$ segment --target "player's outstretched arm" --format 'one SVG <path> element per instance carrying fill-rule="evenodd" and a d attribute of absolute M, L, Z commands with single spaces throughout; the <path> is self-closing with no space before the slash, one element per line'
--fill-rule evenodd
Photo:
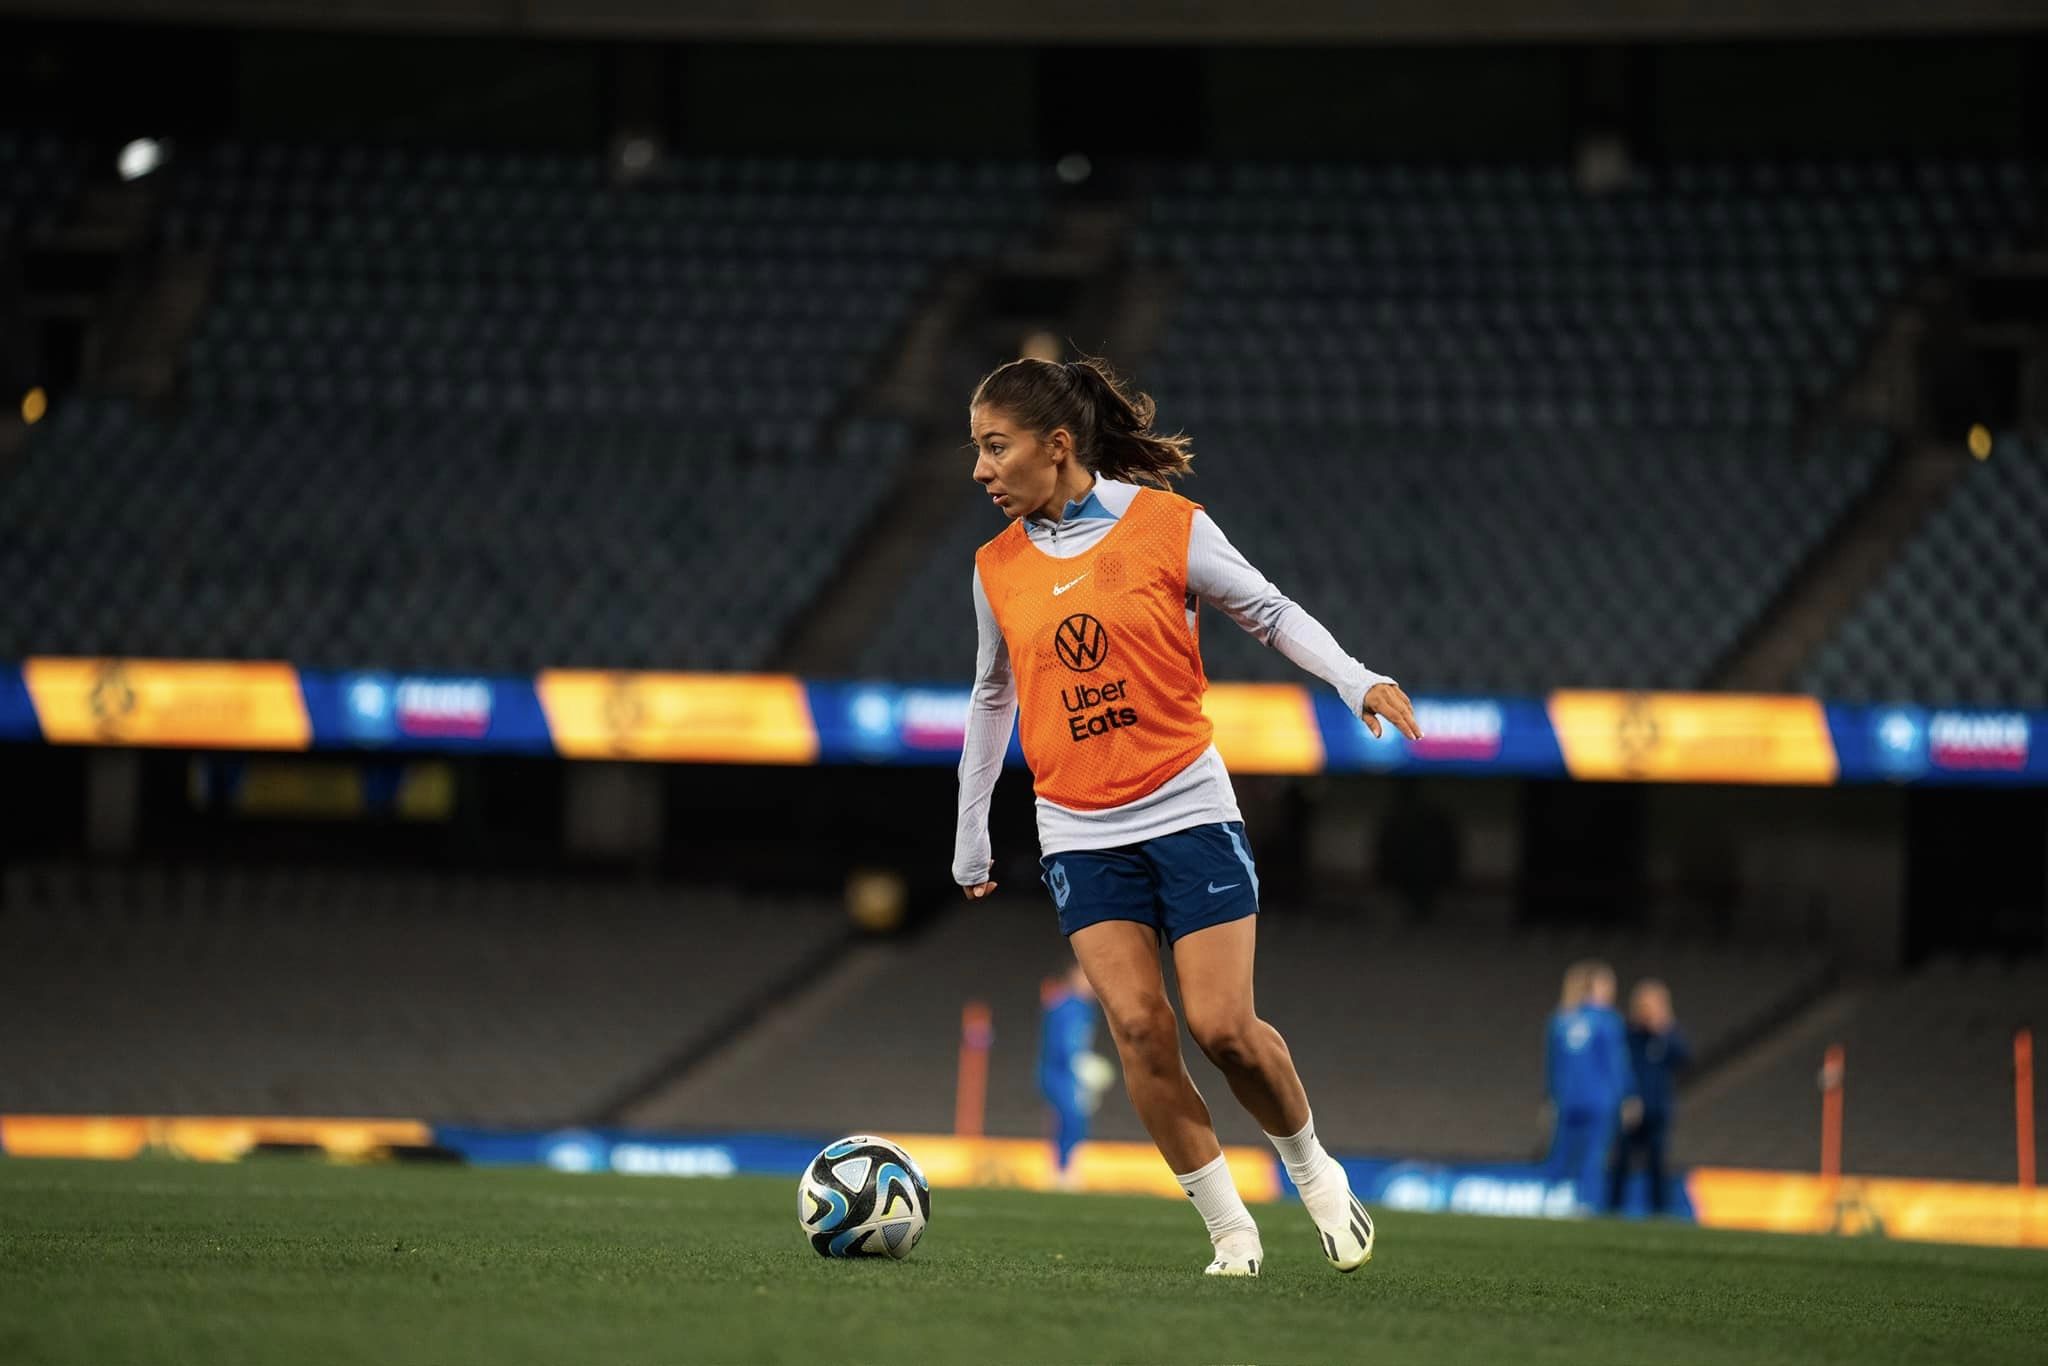
<path fill-rule="evenodd" d="M 1280 591 L 1233 546 L 1205 510 L 1196 512 L 1191 529 L 1188 559 L 1188 587 L 1196 596 L 1221 610 L 1243 629 L 1333 687 L 1376 738 L 1383 734 L 1382 718 L 1409 739 L 1421 739 L 1411 700 L 1395 681 L 1369 669 L 1346 652 L 1319 621 Z"/>
<path fill-rule="evenodd" d="M 975 683 L 971 693 L 958 776 L 958 798 L 953 876 L 970 900 L 993 893 L 997 884 L 991 880 L 992 854 L 988 832 L 988 814 L 994 788 L 1001 771 L 1017 709 L 1014 678 L 1005 642 L 976 570 L 972 585 L 977 627 L 977 662 Z"/>

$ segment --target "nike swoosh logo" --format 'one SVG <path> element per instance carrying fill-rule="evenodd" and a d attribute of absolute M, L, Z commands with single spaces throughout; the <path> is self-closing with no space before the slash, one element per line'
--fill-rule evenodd
<path fill-rule="evenodd" d="M 1232 889 L 1240 885 L 1236 883 L 1226 884 L 1220 887 L 1212 882 L 1208 885 L 1209 894 L 1217 894 Z"/>
<path fill-rule="evenodd" d="M 1065 584 L 1057 584 L 1052 589 L 1053 596 L 1058 596 L 1075 586 L 1088 577 L 1088 571 Z"/>

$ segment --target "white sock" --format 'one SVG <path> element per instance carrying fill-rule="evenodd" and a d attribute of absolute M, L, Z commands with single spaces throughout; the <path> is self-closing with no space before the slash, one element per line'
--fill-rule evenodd
<path fill-rule="evenodd" d="M 1237 1190 L 1224 1155 L 1219 1156 L 1193 1173 L 1176 1174 L 1176 1179 L 1189 1196 L 1206 1224 L 1212 1244 L 1233 1233 L 1249 1232 L 1256 1236 L 1256 1225 Z"/>
<path fill-rule="evenodd" d="M 1341 1220 L 1348 1215 L 1349 1184 L 1340 1167 L 1326 1152 L 1316 1135 L 1312 1114 L 1301 1130 L 1290 1136 L 1268 1135 L 1305 1205 L 1316 1221 Z"/>

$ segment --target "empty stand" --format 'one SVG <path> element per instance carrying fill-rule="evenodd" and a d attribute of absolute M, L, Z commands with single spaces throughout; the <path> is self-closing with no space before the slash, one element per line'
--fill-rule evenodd
<path fill-rule="evenodd" d="M 1200 164 L 1165 172 L 1138 249 L 1181 270 L 1185 291 L 1161 357 L 1148 373 L 1176 421 L 1273 423 L 1303 412 L 1331 422 L 1513 431 L 1786 425 L 1848 373 L 1885 304 L 1915 272 L 1969 258 L 2010 242 L 2032 218 L 2037 180 L 2026 164 L 1912 163 L 1685 165 L 1643 175 L 1626 192 L 1581 194 L 1562 167 Z"/>
<path fill-rule="evenodd" d="M 1821 1099 L 1817 1081 L 1825 1047 L 1839 1042 L 1845 1049 L 1843 1169 L 1848 1174 L 2010 1182 L 2016 1175 L 2012 1039 L 2016 1027 L 2031 1027 L 2037 1040 L 2048 1037 L 2048 964 L 1990 959 L 1941 959 L 1902 980 L 1875 983 L 1854 992 L 1845 1018 L 1802 1031 L 1698 1104 L 1690 1105 L 1676 1131 L 1676 1155 L 1687 1161 L 1800 1169 L 1816 1168 L 1820 1154 Z M 2048 1099 L 2036 1088 L 2035 1133 L 2048 1124 Z"/>
<path fill-rule="evenodd" d="M 607 183 L 598 160 L 341 147 L 224 144 L 181 158 L 164 227 L 172 242 L 218 259 L 219 290 L 190 348 L 182 407 L 170 415 L 90 398 L 61 403 L 0 488 L 0 654 L 109 653 L 286 658 L 308 665 L 522 672 L 549 666 L 758 669 L 896 484 L 914 436 L 903 421 L 859 414 L 861 389 L 939 269 L 1030 231 L 1040 203 L 1030 167 L 936 162 L 682 161 L 629 188 Z"/>
<path fill-rule="evenodd" d="M 1801 454 L 1784 437 L 1612 431 L 1591 439 L 1568 433 L 1438 435 L 1217 427 L 1202 438 L 1209 449 L 1185 491 L 1206 504 L 1239 548 L 1367 663 L 1419 689 L 1536 692 L 1552 686 L 1696 687 L 1776 594 L 1881 465 L 1886 445 L 1874 432 L 1846 434 Z M 1279 679 L 1298 675 L 1284 659 L 1212 612 L 1204 622 L 1202 648 L 1216 678 Z"/>
<path fill-rule="evenodd" d="M 1207 502 L 1240 547 L 1369 662 L 1428 689 L 1536 689 L 1563 684 L 1698 687 L 1871 479 L 1885 452 L 1874 432 L 1842 431 L 1810 439 L 1797 429 L 1852 372 L 1884 311 L 1915 276 L 2011 245 L 2035 222 L 2038 170 L 2025 165 L 1927 162 L 1678 165 L 1642 174 L 1623 192 L 1586 195 L 1561 167 L 1200 164 L 1162 170 L 1136 249 L 1178 273 L 1182 292 L 1159 357 L 1144 370 L 1168 424 L 1192 430 L 1203 453 L 1186 491 Z M 1286 664 L 1220 624 L 1204 640 L 1215 677 L 1285 677 Z"/>
<path fill-rule="evenodd" d="M 886 488 L 907 437 L 894 424 L 852 424 L 822 453 L 741 452 L 729 438 L 643 423 L 337 413 L 317 417 L 202 406 L 166 422 L 114 401 L 72 401 L 40 427 L 22 465 L 0 491 L 0 654 L 93 653 L 289 659 L 302 665 L 523 672 L 553 666 L 728 669 L 760 666 L 792 615 L 833 571 Z"/>
<path fill-rule="evenodd" d="M 1596 951 L 1612 957 L 1625 985 L 1635 974 L 1664 977 L 1698 1049 L 1714 1050 L 1811 993 L 1827 966 L 1816 954 L 1545 934 L 1396 932 L 1274 908 L 1262 914 L 1259 951 L 1262 1012 L 1285 1034 L 1310 1092 L 1323 1138 L 1342 1151 L 1520 1157 L 1540 1147 L 1544 1031 L 1564 965 Z M 961 1004 L 971 998 L 990 1002 L 996 1022 L 987 1105 L 991 1134 L 1042 1133 L 1046 1114 L 1035 1085 L 1039 980 L 1059 971 L 1063 950 L 1049 906 L 1000 902 L 957 912 L 916 942 L 868 968 L 826 1007 L 753 1047 L 747 1041 L 635 1111 L 635 1123 L 820 1131 L 888 1124 L 905 1131 L 950 1129 Z M 1226 1141 L 1261 1143 L 1257 1127 L 1234 1102 L 1222 1080 L 1187 1043 L 1191 1067 Z M 1107 1095 L 1093 1131 L 1098 1137 L 1143 1140 L 1143 1131 L 1120 1089 Z M 847 1064 L 853 1054 L 888 1058 L 901 1083 L 878 1094 L 871 1070 Z M 1097 1051 L 1114 1056 L 1106 1031 L 1098 1031 Z"/>
<path fill-rule="evenodd" d="M 0 902 L 0 1112 L 388 1115 L 534 1126 L 577 1121 L 843 933 L 838 905 L 741 896 L 724 892 L 558 880 L 363 872 L 52 868 L 10 870 Z"/>
<path fill-rule="evenodd" d="M 599 159 L 403 151 L 379 148 L 223 144 L 181 178 L 166 227 L 173 241 L 216 251 L 224 272 L 219 296 L 191 349 L 189 386 L 196 397 L 265 404 L 514 416 L 657 415 L 694 435 L 737 432 L 767 450 L 808 449 L 864 379 L 943 261 L 984 256 L 1035 221 L 1034 173 L 1023 166 L 904 162 L 678 161 L 627 188 L 608 183 Z"/>
<path fill-rule="evenodd" d="M 1819 650 L 1801 683 L 1811 690 L 1843 699 L 2048 707 L 2048 474 L 2048 442 L 2008 434 L 1995 441 L 1991 458 L 1968 469 L 1882 577 Z"/>

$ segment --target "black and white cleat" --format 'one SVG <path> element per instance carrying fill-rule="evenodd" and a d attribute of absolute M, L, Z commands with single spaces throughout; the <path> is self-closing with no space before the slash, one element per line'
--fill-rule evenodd
<path fill-rule="evenodd" d="M 1344 1218 L 1338 1227 L 1318 1223 L 1320 1238 L 1326 1260 L 1339 1271 L 1349 1273 L 1371 1260 L 1374 1248 L 1375 1232 L 1371 1216 L 1353 1195 L 1348 1199 Z"/>
<path fill-rule="evenodd" d="M 1258 1277 L 1263 1259 L 1263 1248 L 1256 1236 L 1231 1235 L 1215 1244 L 1215 1257 L 1205 1270 L 1204 1275 L 1226 1277 Z"/>

